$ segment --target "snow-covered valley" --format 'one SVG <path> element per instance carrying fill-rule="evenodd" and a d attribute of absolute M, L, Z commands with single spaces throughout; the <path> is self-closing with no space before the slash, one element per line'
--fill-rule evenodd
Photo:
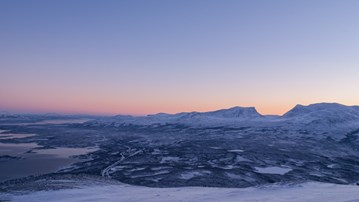
<path fill-rule="evenodd" d="M 4 115 L 0 117 L 0 144 L 7 148 L 16 148 L 16 151 L 6 150 L 6 153 L 0 155 L 0 177 L 8 180 L 0 182 L 0 192 L 10 200 L 21 201 L 72 201 L 86 201 L 90 199 L 108 201 L 141 201 L 145 198 L 149 201 L 289 201 L 352 201 L 359 198 L 356 183 L 359 179 L 359 108 L 332 103 L 322 103 L 306 106 L 298 105 L 282 116 L 267 116 L 259 114 L 254 108 L 237 107 L 209 112 L 197 112 L 172 114 L 159 114 L 140 117 L 129 116 L 101 117 L 89 117 L 91 121 L 83 122 L 73 121 L 74 117 L 50 116 Z M 26 161 L 27 156 L 33 156 L 45 163 L 41 155 L 46 154 L 52 161 L 56 158 L 52 152 L 63 148 L 70 148 L 61 158 L 73 164 L 58 169 L 39 173 L 30 164 L 11 169 L 11 165 L 17 165 Z M 80 180 L 74 184 L 72 178 L 84 179 L 80 176 L 112 181 L 109 183 L 95 183 L 90 180 Z M 9 177 L 8 171 L 21 173 L 22 178 Z M 74 156 L 70 151 L 88 151 Z M 42 169 L 46 164 L 39 163 L 35 165 Z M 33 169 L 26 177 L 27 169 Z"/>

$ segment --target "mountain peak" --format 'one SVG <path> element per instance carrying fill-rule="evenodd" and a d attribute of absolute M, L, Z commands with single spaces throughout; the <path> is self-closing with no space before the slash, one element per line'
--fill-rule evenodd
<path fill-rule="evenodd" d="M 314 103 L 316 104 L 311 104 L 306 106 L 304 105 L 298 104 L 293 108 L 283 115 L 285 117 L 291 117 L 300 115 L 304 115 L 309 113 L 316 112 L 323 110 L 336 110 L 348 108 L 347 106 L 341 104 L 335 103 Z"/>
<path fill-rule="evenodd" d="M 208 112 L 203 113 L 210 116 L 214 116 L 224 118 L 255 118 L 262 117 L 262 115 L 258 113 L 255 107 L 245 107 L 235 106 L 235 107 Z"/>

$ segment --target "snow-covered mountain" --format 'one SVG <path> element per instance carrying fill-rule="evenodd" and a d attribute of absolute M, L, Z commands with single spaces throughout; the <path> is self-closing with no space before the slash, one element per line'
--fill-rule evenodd
<path fill-rule="evenodd" d="M 334 123 L 350 121 L 351 120 L 355 120 L 359 118 L 359 107 L 356 106 L 352 107 L 347 106 L 335 103 L 320 103 L 316 104 L 312 104 L 307 106 L 297 105 L 292 109 L 282 116 L 285 118 L 290 118 L 299 119 L 300 121 L 307 122 L 315 120 L 328 120 Z"/>
<path fill-rule="evenodd" d="M 135 125 L 141 125 L 164 124 L 180 124 L 198 126 L 207 126 L 235 124 L 241 122 L 253 121 L 257 121 L 265 117 L 258 113 L 254 107 L 233 107 L 233 108 L 217 110 L 218 111 L 202 112 L 184 112 L 175 114 L 171 114 L 161 113 L 152 115 L 142 116 L 138 116 L 120 115 L 112 117 L 104 118 L 89 122 L 88 124 L 103 125 L 113 125 L 115 126 L 132 124 Z"/>
<path fill-rule="evenodd" d="M 320 103 L 316 104 L 312 104 L 307 106 L 299 105 L 296 106 L 281 117 L 282 121 L 296 126 L 309 131 L 316 131 L 324 133 L 337 133 L 340 131 L 346 133 L 359 128 L 359 111 L 357 106 L 346 106 L 341 104 L 333 103 Z"/>
<path fill-rule="evenodd" d="M 139 125 L 145 126 L 159 124 L 179 124 L 196 127 L 239 126 L 237 127 L 248 126 L 264 127 L 273 126 L 285 127 L 292 131 L 301 130 L 309 131 L 320 134 L 334 134 L 339 132 L 343 135 L 359 128 L 359 106 L 347 106 L 335 103 L 318 103 L 306 106 L 302 105 L 297 105 L 282 116 L 268 116 L 259 114 L 254 107 L 236 107 L 207 112 L 185 112 L 174 114 L 170 114 L 162 113 L 144 116 L 130 116 L 120 115 L 112 117 L 106 117 L 85 123 L 90 126 L 113 126 L 117 127 L 125 125 Z"/>
<path fill-rule="evenodd" d="M 262 115 L 258 113 L 256 109 L 253 107 L 242 107 L 236 106 L 238 107 L 235 107 L 227 109 L 223 109 L 215 111 L 202 113 L 205 116 L 211 117 L 230 118 L 246 119 L 261 118 L 262 116 Z"/>

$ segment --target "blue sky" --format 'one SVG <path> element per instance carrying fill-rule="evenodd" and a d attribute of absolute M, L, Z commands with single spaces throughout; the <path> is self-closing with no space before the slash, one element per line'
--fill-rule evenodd
<path fill-rule="evenodd" d="M 297 103 L 306 104 L 317 102 L 338 102 L 350 105 L 359 104 L 359 84 L 358 80 L 359 70 L 359 1 L 350 0 L 342 1 L 321 0 L 309 1 L 266 1 L 262 0 L 230 1 L 197 0 L 193 1 L 139 1 L 135 0 L 121 1 L 77 1 L 0 0 L 0 109 L 12 111 L 80 113 L 115 114 L 119 113 L 136 114 L 143 114 L 160 112 L 203 111 L 234 106 L 256 106 L 259 111 L 266 114 L 281 114 Z"/>

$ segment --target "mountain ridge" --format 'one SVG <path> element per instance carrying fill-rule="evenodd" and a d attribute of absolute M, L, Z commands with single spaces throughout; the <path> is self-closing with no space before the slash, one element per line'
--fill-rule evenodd
<path fill-rule="evenodd" d="M 228 126 L 259 125 L 278 124 L 280 125 L 301 128 L 309 127 L 312 129 L 316 129 L 321 130 L 326 127 L 332 128 L 340 126 L 353 128 L 354 127 L 359 126 L 359 106 L 348 106 L 337 103 L 314 103 L 316 104 L 304 105 L 298 104 L 282 116 L 264 115 L 258 113 L 255 107 L 243 107 L 237 106 L 229 108 L 205 112 L 182 112 L 174 114 L 161 113 L 142 116 L 120 115 L 95 120 L 86 123 L 92 125 L 118 126 L 125 125 L 138 125 L 169 124 L 181 124 L 191 126 Z"/>
<path fill-rule="evenodd" d="M 193 115 L 200 114 L 204 114 L 211 115 L 218 114 L 221 112 L 232 112 L 237 111 L 237 112 L 238 116 L 240 114 L 238 111 L 239 110 L 250 112 L 255 116 L 258 117 L 287 117 L 292 116 L 293 112 L 306 110 L 308 113 L 330 108 L 333 109 L 334 107 L 337 108 L 351 108 L 355 110 L 359 111 L 359 105 L 355 105 L 351 106 L 338 103 L 330 102 L 322 102 L 320 103 L 315 103 L 307 105 L 298 104 L 296 105 L 292 108 L 282 115 L 267 115 L 259 113 L 255 107 L 248 107 L 236 106 L 228 108 L 214 110 L 202 112 L 193 111 L 189 112 L 181 112 L 170 114 L 172 113 L 166 113 L 162 112 L 140 116 L 129 115 L 121 114 L 113 116 L 111 117 L 134 117 L 132 118 L 155 116 L 160 116 L 164 117 L 169 116 L 181 116 L 190 114 Z"/>

